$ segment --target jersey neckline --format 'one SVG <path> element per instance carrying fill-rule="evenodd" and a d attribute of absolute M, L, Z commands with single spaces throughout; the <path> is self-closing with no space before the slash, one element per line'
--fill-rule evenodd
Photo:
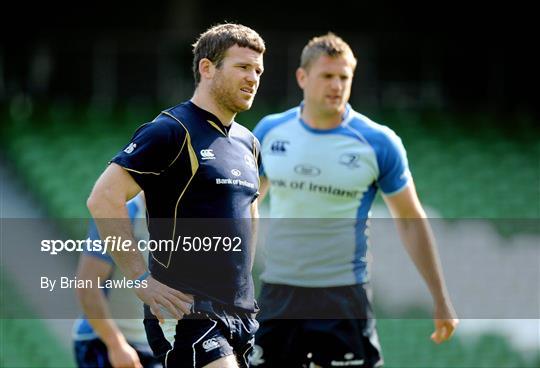
<path fill-rule="evenodd" d="M 308 131 L 317 134 L 332 134 L 337 132 L 341 130 L 348 122 L 351 115 L 351 106 L 347 102 L 346 106 L 345 113 L 343 114 L 341 123 L 335 127 L 330 129 L 320 129 L 314 128 L 310 126 L 303 120 L 302 116 L 302 112 L 304 105 L 303 101 L 298 107 L 297 114 L 297 118 L 301 125 Z"/>
<path fill-rule="evenodd" d="M 230 126 L 228 127 L 223 124 L 219 118 L 212 113 L 200 107 L 188 99 L 187 104 L 195 109 L 205 116 L 204 118 L 207 123 L 215 129 L 219 131 L 226 136 L 228 136 L 232 126 L 236 122 L 232 121 Z"/>

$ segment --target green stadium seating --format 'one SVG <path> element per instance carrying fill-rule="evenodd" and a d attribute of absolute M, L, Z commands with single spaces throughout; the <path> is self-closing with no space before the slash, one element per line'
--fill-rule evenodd
<path fill-rule="evenodd" d="M 24 298 L 18 291 L 14 289 L 8 275 L 0 268 L 0 298 L 1 302 L 0 313 L 0 367 L 13 368 L 46 368 L 75 367 L 71 352 L 67 350 L 49 330 L 42 320 L 38 319 L 31 309 L 26 303 Z"/>

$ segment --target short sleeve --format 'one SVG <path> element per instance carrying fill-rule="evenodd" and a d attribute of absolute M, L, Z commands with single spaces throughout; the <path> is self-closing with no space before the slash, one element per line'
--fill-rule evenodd
<path fill-rule="evenodd" d="M 255 138 L 254 136 L 254 149 L 255 157 L 257 164 L 258 169 L 259 167 L 259 174 L 261 169 L 260 169 L 262 165 L 261 150 L 261 146 L 259 141 L 256 136 Z"/>
<path fill-rule="evenodd" d="M 391 195 L 399 192 L 406 187 L 409 182 L 411 177 L 408 165 L 406 151 L 400 138 L 392 131 L 388 130 L 387 134 L 384 135 L 383 146 L 378 153 L 379 175 L 377 182 L 382 191 L 386 195 Z"/>
<path fill-rule="evenodd" d="M 259 170 L 259 175 L 261 176 L 265 176 L 265 173 L 262 160 L 262 155 L 260 154 L 262 141 L 263 141 L 264 137 L 268 131 L 269 124 L 266 122 L 264 118 L 256 125 L 256 126 L 253 131 L 254 136 L 256 137 L 257 145 L 258 143 L 259 151 L 258 149 L 259 154 L 257 158 L 257 162 Z"/>
<path fill-rule="evenodd" d="M 178 156 L 181 152 L 186 135 L 185 129 L 177 122 L 165 116 L 160 116 L 152 122 L 145 124 L 138 128 L 131 140 L 124 148 L 113 157 L 111 161 L 125 168 L 143 189 L 149 177 L 158 176 L 166 170 Z"/>

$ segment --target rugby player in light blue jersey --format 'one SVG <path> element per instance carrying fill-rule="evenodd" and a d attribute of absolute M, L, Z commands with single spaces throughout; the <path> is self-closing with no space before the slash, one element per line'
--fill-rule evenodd
<path fill-rule="evenodd" d="M 426 216 L 417 196 L 401 140 L 392 130 L 354 111 L 348 103 L 356 60 L 348 44 L 333 33 L 311 39 L 302 51 L 300 68 L 296 72 L 297 81 L 305 96 L 301 105 L 279 114 L 269 115 L 261 120 L 254 131 L 261 144 L 261 199 L 269 188 L 271 223 L 265 243 L 266 247 L 265 268 L 261 278 L 264 282 L 260 297 L 261 312 L 259 319 L 261 326 L 251 358 L 252 366 L 260 367 L 341 366 L 380 367 L 383 363 L 369 299 L 367 264 L 367 223 L 371 206 L 378 190 L 382 192 L 385 201 L 397 223 L 402 241 L 428 286 L 434 301 L 435 331 L 431 338 L 438 344 L 450 338 L 458 322 L 446 288 L 436 248 Z"/>
<path fill-rule="evenodd" d="M 110 255 L 99 251 L 85 250 L 79 259 L 77 278 L 81 280 L 92 280 L 94 287 L 76 289 L 79 302 L 86 316 L 76 319 L 73 328 L 73 338 L 76 363 L 79 368 L 102 367 L 134 367 L 157 368 L 163 366 L 154 357 L 147 340 L 143 323 L 143 304 L 130 289 L 122 288 L 105 288 L 100 290 L 97 286 L 98 280 L 102 280 L 101 287 L 105 280 L 117 280 L 123 278 Z M 128 214 L 132 221 L 134 234 L 136 239 L 148 239 L 148 233 L 145 219 L 145 208 L 144 197 L 142 192 L 126 204 Z M 92 241 L 100 238 L 95 223 L 92 221 L 89 227 L 88 236 Z"/>

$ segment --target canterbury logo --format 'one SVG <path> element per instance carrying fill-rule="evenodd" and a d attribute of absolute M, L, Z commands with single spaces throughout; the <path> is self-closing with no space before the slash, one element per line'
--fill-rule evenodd
<path fill-rule="evenodd" d="M 204 149 L 200 151 L 201 156 L 203 160 L 209 160 L 214 159 L 216 158 L 214 154 L 212 149 Z"/>
<path fill-rule="evenodd" d="M 127 148 L 124 149 L 124 152 L 128 154 L 132 153 L 137 146 L 137 144 L 135 143 L 130 143 Z"/>
<path fill-rule="evenodd" d="M 283 140 L 275 140 L 277 141 L 273 141 L 271 145 L 271 152 L 274 153 L 282 154 L 286 153 L 286 145 L 290 143 L 289 141 Z"/>
<path fill-rule="evenodd" d="M 211 338 L 205 341 L 204 341 L 202 345 L 206 352 L 210 351 L 219 347 L 220 345 L 216 338 Z"/>

